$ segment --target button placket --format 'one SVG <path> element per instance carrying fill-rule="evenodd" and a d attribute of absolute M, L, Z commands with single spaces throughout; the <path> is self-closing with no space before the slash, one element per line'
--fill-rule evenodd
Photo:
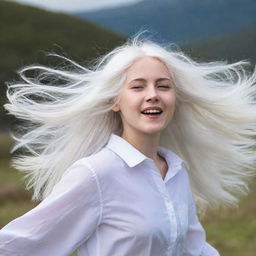
<path fill-rule="evenodd" d="M 171 253 L 172 250 L 175 246 L 175 242 L 177 238 L 177 222 L 175 213 L 173 205 L 168 193 L 167 188 L 166 190 L 166 185 L 155 165 L 155 164 L 150 161 L 149 166 L 151 170 L 152 168 L 152 175 L 156 185 L 164 201 L 167 212 L 169 217 L 170 227 L 170 240 L 168 248 L 167 246 L 168 253 Z"/>

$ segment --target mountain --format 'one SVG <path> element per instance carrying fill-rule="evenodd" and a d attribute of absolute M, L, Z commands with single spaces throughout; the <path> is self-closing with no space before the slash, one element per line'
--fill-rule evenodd
<path fill-rule="evenodd" d="M 233 62 L 241 60 L 249 60 L 254 66 L 256 63 L 256 52 L 255 48 L 256 38 L 256 25 L 255 28 L 246 30 L 242 32 L 236 33 L 226 36 L 216 37 L 216 38 L 198 43 L 182 45 L 181 48 L 188 54 L 192 57 L 198 59 L 202 61 L 212 61 L 221 60 L 226 61 Z"/>
<path fill-rule="evenodd" d="M 24 65 L 34 63 L 39 63 L 49 65 L 56 65 L 49 58 L 45 57 L 45 52 L 56 52 L 63 55 L 68 56 L 82 64 L 110 50 L 124 41 L 125 37 L 102 28 L 89 22 L 63 14 L 45 11 L 36 8 L 8 2 L 0 1 L 0 52 L 1 56 L 0 61 L 0 130 L 4 123 L 9 123 L 13 120 L 4 115 L 2 106 L 5 101 L 5 93 L 6 87 L 3 81 L 11 81 L 17 78 L 14 71 Z M 247 58 L 255 64 L 256 60 L 255 41 L 256 43 L 256 25 L 255 28 L 246 30 L 238 33 L 232 33 L 209 40 L 206 40 L 199 43 L 179 44 L 184 51 L 192 57 L 202 61 L 217 60 L 228 60 L 229 62 Z"/>
<path fill-rule="evenodd" d="M 156 38 L 163 41 L 169 41 L 181 43 L 196 42 L 241 31 L 245 29 L 256 27 L 256 0 L 164 0 L 145 0 L 129 6 L 95 11 L 73 13 L 78 17 L 92 21 L 104 27 L 120 33 L 124 35 L 133 35 L 141 29 L 147 29 L 155 33 Z"/>
<path fill-rule="evenodd" d="M 79 63 L 91 60 L 123 42 L 124 38 L 116 33 L 102 28 L 90 22 L 79 19 L 79 18 L 64 14 L 45 11 L 40 9 L 19 4 L 12 2 L 0 1 L 0 84 L 0 128 L 7 120 L 7 116 L 3 114 L 3 110 L 2 106 L 5 101 L 5 95 L 6 87 L 4 81 L 11 81 L 17 78 L 15 70 L 25 65 L 34 63 L 49 64 L 51 58 L 44 56 L 48 52 L 53 52 L 68 56 Z"/>

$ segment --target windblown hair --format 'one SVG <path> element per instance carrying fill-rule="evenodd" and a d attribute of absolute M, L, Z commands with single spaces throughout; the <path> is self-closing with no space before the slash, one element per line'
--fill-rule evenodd
<path fill-rule="evenodd" d="M 242 61 L 231 64 L 224 62 L 199 63 L 192 60 L 181 51 L 171 45 L 163 46 L 146 39 L 141 39 L 137 36 L 99 59 L 92 67 L 86 68 L 64 57 L 63 58 L 74 66 L 68 71 L 64 68 L 53 68 L 37 65 L 26 67 L 19 71 L 22 82 L 9 84 L 7 92 L 9 103 L 4 106 L 10 113 L 20 119 L 24 120 L 32 125 L 25 126 L 21 134 L 11 134 L 17 143 L 11 150 L 24 149 L 23 155 L 18 155 L 13 160 L 14 167 L 26 173 L 28 180 L 27 189 L 34 189 L 33 199 L 37 200 L 45 198 L 52 191 L 53 187 L 60 179 L 66 169 L 78 159 L 98 152 L 107 142 L 112 132 L 120 134 L 122 125 L 119 113 L 112 111 L 126 77 L 126 70 L 135 60 L 144 56 L 150 56 L 160 59 L 167 67 L 176 86 L 176 107 L 173 119 L 163 132 L 159 144 L 175 152 L 185 161 L 195 198 L 203 205 L 213 204 L 236 205 L 239 195 L 248 193 L 248 178 L 254 174 L 256 158 L 255 149 L 256 121 L 256 89 L 255 85 L 256 77 L 256 71 L 249 73 L 246 68 L 249 63 Z M 36 75 L 30 76 L 26 74 L 36 71 Z"/>

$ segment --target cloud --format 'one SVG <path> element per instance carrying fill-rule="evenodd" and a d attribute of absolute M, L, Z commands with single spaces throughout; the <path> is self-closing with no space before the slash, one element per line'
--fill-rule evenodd
<path fill-rule="evenodd" d="M 46 9 L 50 10 L 68 12 L 72 12 L 92 10 L 108 8 L 119 6 L 129 5 L 137 2 L 144 1 L 142 0 L 9 0 L 12 1 L 27 4 Z"/>

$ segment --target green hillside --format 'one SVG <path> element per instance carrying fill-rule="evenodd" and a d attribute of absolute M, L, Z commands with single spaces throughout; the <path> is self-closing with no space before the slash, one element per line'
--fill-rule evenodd
<path fill-rule="evenodd" d="M 245 60 L 249 60 L 251 63 L 256 64 L 256 52 L 255 48 L 256 40 L 256 27 L 239 33 L 231 34 L 233 35 L 219 37 L 212 40 L 205 41 L 200 43 L 188 45 L 184 45 L 182 48 L 192 56 L 204 61 L 213 60 L 227 60 L 231 62 L 240 60 L 244 59 Z"/>
<path fill-rule="evenodd" d="M 113 32 L 104 29 L 92 23 L 65 14 L 46 11 L 36 8 L 4 1 L 0 1 L 0 34 L 1 32 L 0 42 L 0 130 L 6 124 L 10 123 L 11 117 L 4 114 L 3 105 L 5 101 L 5 94 L 6 88 L 5 81 L 11 81 L 17 79 L 15 71 L 26 64 L 37 63 L 51 65 L 53 60 L 44 55 L 48 52 L 53 52 L 70 57 L 82 64 L 86 64 L 86 61 L 90 60 L 100 55 L 118 45 L 126 39 L 124 37 Z M 249 59 L 251 62 L 256 63 L 256 53 L 255 49 L 256 35 L 256 28 L 227 36 L 195 44 L 182 45 L 182 49 L 191 56 L 199 60 L 207 61 L 212 60 L 223 60 L 234 61 L 242 59 Z"/>
<path fill-rule="evenodd" d="M 7 117 L 3 115 L 3 110 L 2 106 L 5 100 L 5 93 L 6 87 L 4 81 L 11 81 L 17 78 L 15 71 L 24 65 L 34 63 L 38 63 L 45 64 L 49 62 L 49 58 L 44 57 L 46 52 L 53 52 L 63 54 L 81 63 L 96 57 L 102 54 L 115 46 L 120 44 L 124 39 L 122 36 L 102 28 L 94 24 L 65 14 L 46 11 L 36 8 L 9 2 L 0 1 L 0 68 L 0 129 L 7 121 Z"/>

